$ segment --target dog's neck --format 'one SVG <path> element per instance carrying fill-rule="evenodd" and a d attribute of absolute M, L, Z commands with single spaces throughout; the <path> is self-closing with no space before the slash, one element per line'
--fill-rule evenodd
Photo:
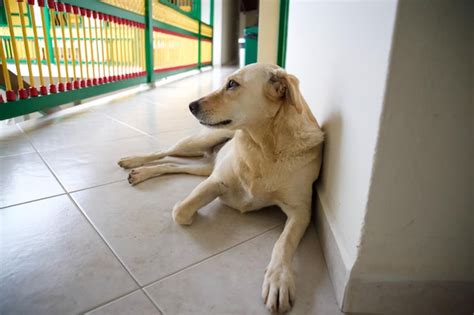
<path fill-rule="evenodd" d="M 280 155 L 289 156 L 296 155 L 313 147 L 322 142 L 324 136 L 317 123 L 308 118 L 304 113 L 297 113 L 294 108 L 282 105 L 273 117 L 264 119 L 253 125 L 249 125 L 242 128 L 238 141 L 242 144 L 259 152 L 263 157 L 274 159 Z"/>
<path fill-rule="evenodd" d="M 273 126 L 270 120 L 261 120 L 258 124 L 254 125 L 248 125 L 241 129 L 239 140 L 243 144 L 248 147 L 252 148 L 264 154 L 267 153 L 273 153 L 279 145 L 274 133 Z"/>

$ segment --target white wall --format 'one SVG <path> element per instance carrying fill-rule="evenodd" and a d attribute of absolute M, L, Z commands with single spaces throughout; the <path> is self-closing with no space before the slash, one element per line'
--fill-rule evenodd
<path fill-rule="evenodd" d="M 222 29 L 223 19 L 222 10 L 223 0 L 214 0 L 214 10 L 213 33 L 213 66 L 222 66 Z"/>
<path fill-rule="evenodd" d="M 258 24 L 259 28 L 258 45 L 258 52 L 257 61 L 263 63 L 271 63 L 276 64 L 277 60 L 278 44 L 279 16 L 279 10 L 280 0 L 259 0 L 259 17 Z"/>
<path fill-rule="evenodd" d="M 473 104 L 473 18 L 474 3 L 466 1 L 447 2 L 441 0 L 428 3 L 413 1 L 400 1 L 388 84 L 374 171 L 360 253 L 351 277 L 354 282 L 423 282 L 457 281 L 474 283 L 474 182 L 473 163 L 474 159 Z"/>
<path fill-rule="evenodd" d="M 327 135 L 324 151 L 324 161 L 318 192 L 327 219 L 340 251 L 347 270 L 351 268 L 356 258 L 358 244 L 366 206 L 375 147 L 383 101 L 396 8 L 396 1 L 371 1 L 353 2 L 307 1 L 295 0 L 290 2 L 286 68 L 300 79 L 302 92 L 325 131 Z"/>
<path fill-rule="evenodd" d="M 210 24 L 210 20 L 211 16 L 210 14 L 211 4 L 211 0 L 201 0 L 201 20 L 206 23 L 209 24 Z"/>

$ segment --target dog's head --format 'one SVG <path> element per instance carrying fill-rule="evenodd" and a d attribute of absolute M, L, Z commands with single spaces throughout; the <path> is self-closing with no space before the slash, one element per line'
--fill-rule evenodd
<path fill-rule="evenodd" d="M 218 90 L 200 99 L 190 103 L 189 108 L 193 115 L 204 125 L 209 127 L 220 128 L 237 129 L 261 123 L 264 119 L 270 119 L 275 116 L 282 106 L 301 114 L 304 101 L 299 90 L 297 78 L 276 65 L 264 64 L 252 64 L 241 69 L 229 76 L 223 86 Z"/>

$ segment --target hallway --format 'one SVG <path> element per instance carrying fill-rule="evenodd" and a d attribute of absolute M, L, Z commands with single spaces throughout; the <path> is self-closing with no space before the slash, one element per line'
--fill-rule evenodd
<path fill-rule="evenodd" d="M 261 284 L 273 245 L 282 229 L 286 217 L 277 209 L 267 209 L 253 213 L 241 214 L 215 201 L 200 211 L 193 225 L 183 228 L 172 221 L 171 212 L 173 205 L 189 193 L 203 178 L 189 175 L 168 175 L 152 179 L 133 187 L 127 183 L 128 172 L 115 164 L 123 156 L 148 153 L 168 147 L 183 137 L 194 133 L 201 127 L 188 111 L 189 102 L 210 92 L 221 85 L 224 79 L 234 69 L 216 69 L 169 83 L 131 96 L 123 97 L 107 104 L 92 106 L 85 105 L 50 116 L 13 125 L 0 125 L 0 210 L 1 246 L 0 303 L 2 314 L 30 313 L 34 310 L 35 314 L 69 314 L 89 312 L 101 314 L 268 314 L 261 299 Z M 340 314 L 315 230 L 311 224 L 299 247 L 293 264 L 296 274 L 297 298 L 291 314 Z"/>

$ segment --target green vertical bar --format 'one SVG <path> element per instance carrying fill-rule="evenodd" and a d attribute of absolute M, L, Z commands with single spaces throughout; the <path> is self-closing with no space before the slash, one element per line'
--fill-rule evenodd
<path fill-rule="evenodd" d="M 289 2 L 289 0 L 280 0 L 279 28 L 278 48 L 277 63 L 280 67 L 285 68 L 286 58 L 287 38 L 288 24 Z"/>
<path fill-rule="evenodd" d="M 211 66 L 214 65 L 214 0 L 211 0 L 211 19 L 210 23 L 212 28 L 211 48 Z"/>
<path fill-rule="evenodd" d="M 28 22 L 27 27 L 31 27 L 32 22 L 31 21 L 31 14 L 34 14 L 30 12 L 30 6 L 28 5 L 26 6 L 26 10 L 27 24 Z"/>
<path fill-rule="evenodd" d="M 146 61 L 147 81 L 148 83 L 153 82 L 154 67 L 153 52 L 153 32 L 152 17 L 153 13 L 152 8 L 153 4 L 152 0 L 145 0 L 145 45 Z"/>
<path fill-rule="evenodd" d="M 210 24 L 212 28 L 211 48 L 211 67 L 213 64 L 213 57 L 214 39 L 214 27 L 213 29 L 214 21 L 214 0 L 211 0 L 210 9 Z"/>
<path fill-rule="evenodd" d="M 190 12 L 192 17 L 196 19 L 200 20 L 200 7 L 197 3 L 201 1 L 202 0 L 193 0 L 191 12 Z"/>
<path fill-rule="evenodd" d="M 46 43 L 48 46 L 49 55 L 51 63 L 56 63 L 53 51 L 53 46 L 51 36 L 51 22 L 49 10 L 46 8 L 48 7 L 47 4 L 42 8 L 44 10 L 45 14 L 45 23 L 47 24 L 42 26 L 47 28 L 47 38 L 45 39 Z"/>
<path fill-rule="evenodd" d="M 209 23 L 212 27 L 214 23 L 213 24 L 214 14 L 214 0 L 210 0 L 210 23 Z"/>
<path fill-rule="evenodd" d="M 199 25 L 198 30 L 198 69 L 202 68 L 201 67 L 201 34 L 202 24 L 201 17 L 202 19 L 201 8 L 201 0 L 196 0 L 196 5 L 197 3 L 198 9 L 197 7 Z"/>

